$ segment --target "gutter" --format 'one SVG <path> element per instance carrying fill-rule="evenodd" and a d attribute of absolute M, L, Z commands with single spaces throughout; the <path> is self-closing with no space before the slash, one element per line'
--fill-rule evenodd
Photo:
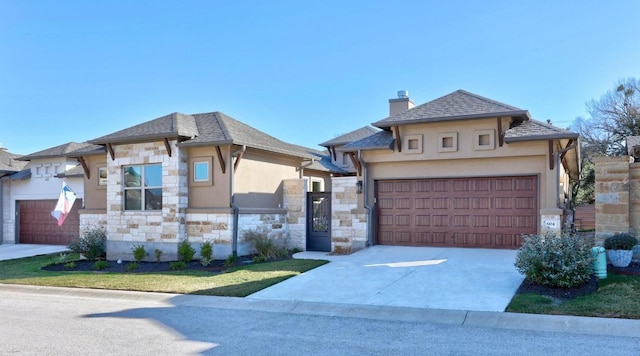
<path fill-rule="evenodd" d="M 562 154 L 568 151 L 577 147 L 579 141 L 575 140 L 573 144 L 559 151 L 555 152 L 556 160 L 556 166 L 557 170 L 556 179 L 556 191 L 557 207 L 560 208 L 565 208 L 561 206 L 561 205 L 559 193 L 560 193 L 560 174 L 561 174 L 560 170 L 561 165 L 560 158 L 561 154 Z"/>
<path fill-rule="evenodd" d="M 368 164 L 364 160 L 362 156 L 362 151 L 360 148 L 358 151 L 358 160 L 363 168 L 363 184 L 364 202 L 364 206 L 367 211 L 368 216 L 367 223 L 367 239 L 366 246 L 370 246 L 373 245 L 374 238 L 373 234 L 374 228 L 373 230 L 374 225 L 373 218 L 374 220 L 373 212 L 373 208 L 368 202 L 369 193 L 368 184 Z"/>
<path fill-rule="evenodd" d="M 232 250 L 232 255 L 237 258 L 238 233 L 239 211 L 239 207 L 235 204 L 234 183 L 234 176 L 233 157 L 237 157 L 238 155 L 243 154 L 246 150 L 246 145 L 243 145 L 241 149 L 231 153 L 230 168 L 230 206 L 233 210 L 233 225 Z"/>
<path fill-rule="evenodd" d="M 299 173 L 299 177 L 300 179 L 304 178 L 304 168 L 311 166 L 315 161 L 315 159 L 311 159 L 309 160 L 305 159 L 298 169 Z M 303 163 L 306 161 L 308 161 L 307 163 Z"/>

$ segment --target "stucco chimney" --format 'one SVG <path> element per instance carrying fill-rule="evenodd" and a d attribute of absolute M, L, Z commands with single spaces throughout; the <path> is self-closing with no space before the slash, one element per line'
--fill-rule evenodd
<path fill-rule="evenodd" d="M 409 92 L 406 90 L 401 90 L 397 92 L 398 98 L 389 99 L 389 116 L 392 116 L 396 114 L 410 109 L 414 107 L 414 103 L 410 100 L 409 96 Z"/>

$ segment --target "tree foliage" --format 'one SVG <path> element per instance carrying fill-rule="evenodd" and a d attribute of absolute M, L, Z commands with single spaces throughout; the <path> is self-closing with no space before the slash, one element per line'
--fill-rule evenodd
<path fill-rule="evenodd" d="M 582 145 L 581 150 L 581 171 L 580 180 L 573 195 L 575 205 L 592 202 L 594 193 L 595 177 L 593 158 L 600 156 L 614 156 L 627 154 L 626 138 L 630 136 L 640 136 L 640 79 L 630 78 L 619 80 L 614 89 L 609 91 L 598 99 L 592 99 L 585 104 L 590 115 L 589 119 L 577 118 L 574 124 L 580 133 Z"/>

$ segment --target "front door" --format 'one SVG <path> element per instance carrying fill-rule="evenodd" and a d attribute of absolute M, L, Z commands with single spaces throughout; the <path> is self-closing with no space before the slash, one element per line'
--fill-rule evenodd
<path fill-rule="evenodd" d="M 330 231 L 331 223 L 331 200 L 330 202 L 331 193 L 325 192 L 309 192 L 307 198 L 307 250 L 312 251 L 331 251 L 331 235 Z"/>

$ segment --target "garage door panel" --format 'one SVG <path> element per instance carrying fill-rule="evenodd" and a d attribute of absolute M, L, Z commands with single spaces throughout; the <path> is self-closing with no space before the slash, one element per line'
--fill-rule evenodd
<path fill-rule="evenodd" d="M 51 212 L 57 204 L 57 200 L 18 201 L 19 217 L 19 231 L 18 242 L 24 244 L 35 244 L 66 245 L 79 237 L 79 217 L 78 210 L 82 205 L 82 199 L 76 199 L 74 204 L 70 213 L 66 218 L 62 226 L 58 226 L 56 219 L 51 216 Z"/>
<path fill-rule="evenodd" d="M 537 233 L 537 176 L 525 177 L 473 178 L 377 181 L 378 244 L 395 244 L 421 246 L 448 246 L 518 248 L 522 242 L 521 234 Z M 394 202 L 392 207 L 388 202 L 391 198 Z"/>

